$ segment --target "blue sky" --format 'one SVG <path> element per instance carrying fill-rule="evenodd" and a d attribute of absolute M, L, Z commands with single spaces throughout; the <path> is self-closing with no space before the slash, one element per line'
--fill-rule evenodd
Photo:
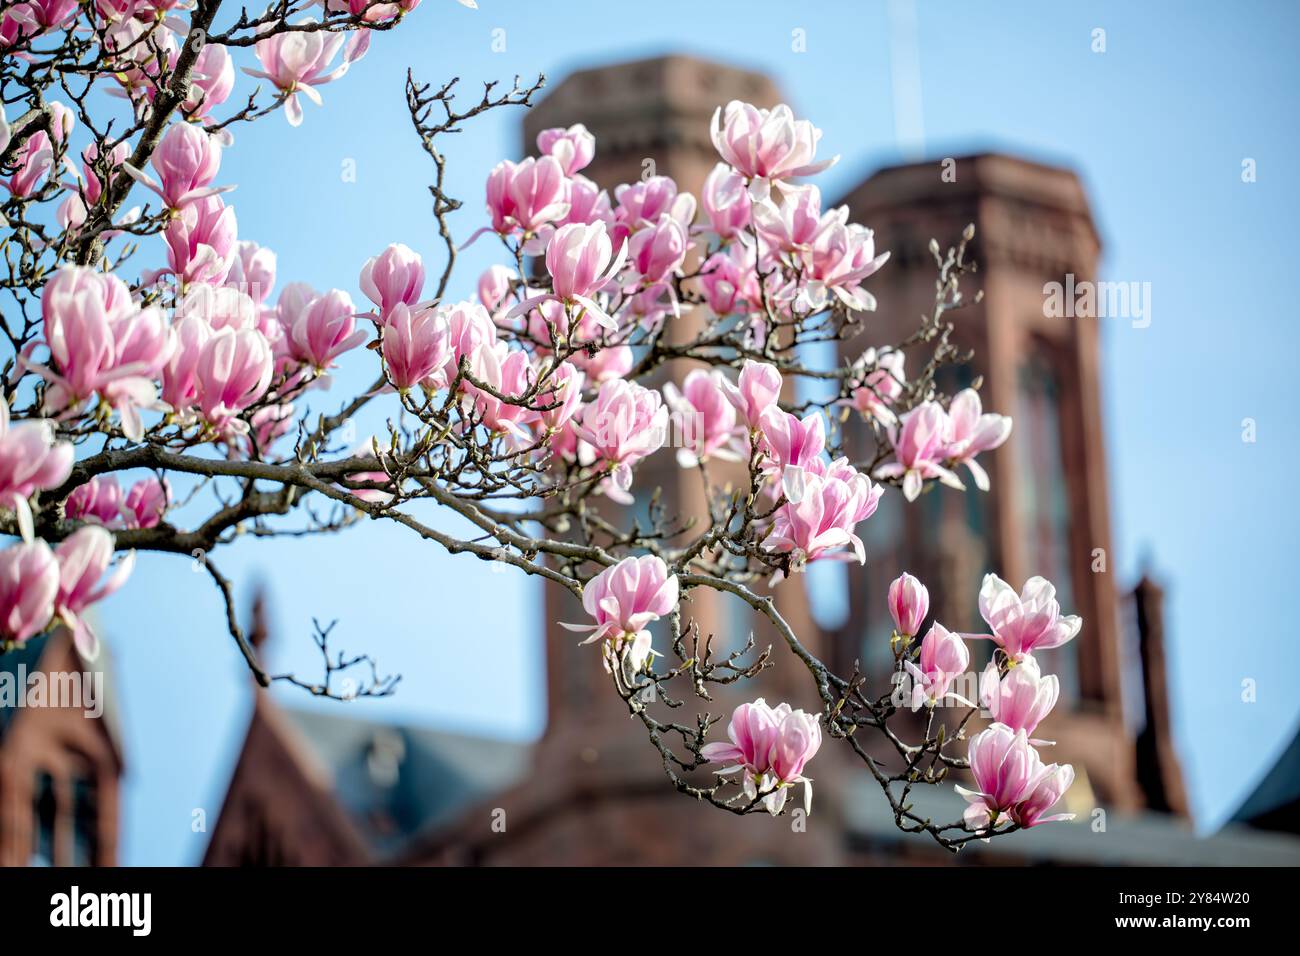
<path fill-rule="evenodd" d="M 1286 683 L 1300 672 L 1300 653 L 1288 627 L 1299 511 L 1285 502 L 1300 437 L 1288 385 L 1297 339 L 1289 292 L 1299 196 L 1288 166 L 1300 148 L 1294 116 L 1298 71 L 1292 48 L 1300 9 L 1287 3 L 1084 3 L 1066 4 L 923 3 L 916 17 L 924 155 L 935 158 L 994 148 L 1072 166 L 1083 176 L 1104 241 L 1103 278 L 1152 283 L 1152 325 L 1105 324 L 1103 379 L 1117 573 L 1132 581 L 1146 553 L 1166 586 L 1177 740 L 1199 823 L 1211 829 L 1229 813 L 1295 731 L 1300 699 Z M 840 195 L 876 167 L 905 158 L 896 134 L 887 9 L 884 3 L 658 3 L 652 7 L 571 0 L 543 5 L 480 0 L 477 12 L 447 0 L 426 0 L 398 31 L 375 36 L 370 55 L 324 93 L 325 109 L 305 104 L 306 122 L 294 131 L 278 115 L 238 131 L 220 179 L 232 183 L 241 233 L 278 251 L 280 278 L 357 291 L 358 267 L 390 242 L 401 241 L 434 260 L 439 252 L 429 217 L 429 169 L 405 115 L 402 86 L 408 65 L 427 81 L 459 75 L 471 95 L 479 81 L 545 72 L 555 83 L 573 68 L 678 50 L 772 72 L 792 106 L 824 129 L 823 148 L 845 158 L 819 180 L 828 196 Z M 368 524 L 339 539 L 241 543 L 216 559 L 249 595 L 256 580 L 270 585 L 275 636 L 271 665 L 312 672 L 311 620 L 340 619 L 335 634 L 342 648 L 369 651 L 404 678 L 396 699 L 343 705 L 363 714 L 524 738 L 540 733 L 544 711 L 538 592 L 533 583 L 472 560 L 452 560 L 389 525 Z M 190 830 L 193 809 L 214 821 L 249 710 L 250 681 L 224 629 L 217 594 L 187 560 L 142 554 L 133 583 L 102 606 L 102 624 L 114 650 L 129 752 L 122 859 L 131 864 L 196 862 L 207 838 Z M 450 191 L 468 204 L 451 222 L 460 236 L 479 226 L 483 178 L 491 163 L 520 154 L 519 113 L 497 112 L 469 125 L 450 151 Z M 346 363 L 327 408 L 374 374 L 365 352 Z M 491 252 L 483 242 L 464 259 L 454 291 L 466 296 Z M 1257 681 L 1256 702 L 1241 702 L 1242 680 Z M 1092 30 L 1106 30 L 1106 53 L 1092 53 Z M 1241 162 L 1257 163 L 1258 182 L 1241 182 Z M 1257 442 L 1242 442 L 1244 418 L 1256 420 Z M 794 29 L 805 30 L 806 53 L 790 49 Z M 505 52 L 492 52 L 496 29 L 504 29 Z M 308 703 L 292 690 L 276 692 L 292 704 Z M 383 421 L 360 420 L 361 434 Z M 235 100 L 253 84 L 242 76 Z M 355 182 L 340 174 L 354 161 Z"/>

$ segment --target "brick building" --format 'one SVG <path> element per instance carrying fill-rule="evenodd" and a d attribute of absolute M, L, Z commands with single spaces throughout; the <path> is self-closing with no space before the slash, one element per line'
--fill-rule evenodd
<path fill-rule="evenodd" d="M 124 767 L 121 735 L 108 679 L 106 651 L 94 663 L 81 659 L 66 629 L 59 628 L 0 656 L 0 866 L 102 866 L 116 863 L 119 820 L 119 783 Z"/>

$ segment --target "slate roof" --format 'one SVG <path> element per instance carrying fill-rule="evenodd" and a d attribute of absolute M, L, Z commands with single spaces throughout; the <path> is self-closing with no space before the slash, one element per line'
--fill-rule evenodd
<path fill-rule="evenodd" d="M 1273 766 L 1233 815 L 1232 822 L 1244 823 L 1265 829 L 1279 829 L 1295 833 L 1300 832 L 1300 728 Z"/>
<path fill-rule="evenodd" d="M 425 728 L 367 721 L 325 711 L 281 707 L 282 711 L 332 778 L 334 794 L 380 859 L 402 849 L 416 833 L 447 821 L 479 799 L 512 786 L 525 776 L 530 764 L 532 745 L 489 737 L 460 734 Z"/>

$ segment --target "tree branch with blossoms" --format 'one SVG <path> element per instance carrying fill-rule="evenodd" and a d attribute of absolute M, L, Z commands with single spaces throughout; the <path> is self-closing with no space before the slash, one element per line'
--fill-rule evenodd
<path fill-rule="evenodd" d="M 395 522 L 440 549 L 517 569 L 581 599 L 586 619 L 574 622 L 678 791 L 733 813 L 784 813 L 794 791 L 811 811 L 810 765 L 825 737 L 842 740 L 879 783 L 900 830 L 927 834 L 949 849 L 1047 822 L 1073 771 L 1041 760 L 1034 731 L 1057 701 L 1056 677 L 1042 674 L 1032 652 L 1074 638 L 1080 621 L 1061 615 L 1051 584 L 1034 577 L 1019 594 L 989 575 L 979 601 L 997 649 L 974 702 L 954 688 L 969 666 L 968 639 L 935 622 L 919 641 L 929 595 L 906 573 L 891 587 L 893 665 L 884 694 L 869 690 L 870 674 L 835 675 L 780 613 L 774 597 L 814 561 L 866 561 L 858 530 L 888 493 L 912 502 L 936 485 L 989 487 L 977 456 L 1007 441 L 1011 419 L 983 412 L 977 386 L 946 396 L 936 373 L 970 358 L 951 342 L 973 229 L 947 249 L 931 244 L 938 274 L 934 308 L 902 342 L 875 344 L 845 366 L 818 367 L 814 346 L 857 339 L 877 304 L 867 284 L 889 258 L 845 207 L 826 210 L 811 177 L 835 161 L 816 158 L 821 132 L 788 109 L 721 103 L 710 131 L 720 159 L 697 198 L 663 175 L 605 190 L 583 174 L 598 146 L 584 126 L 543 130 L 535 157 L 502 161 L 487 174 L 483 228 L 458 237 L 448 218 L 463 202 L 447 194 L 448 138 L 488 111 L 529 107 L 544 82 L 485 83 L 481 97 L 458 106 L 458 84 L 408 80 L 405 99 L 418 142 L 433 163 L 432 216 L 444 249 L 433 282 L 416 252 L 395 243 L 361 264 L 357 283 L 369 303 L 358 306 L 346 291 L 277 282 L 275 253 L 240 235 L 221 169 L 238 127 L 283 112 L 292 129 L 366 53 L 374 32 L 398 28 L 419 0 L 276 0 L 259 12 L 210 0 L 27 0 L 0 13 L 0 158 L 5 356 L 0 421 L 0 531 L 20 539 L 0 551 L 0 641 L 8 651 L 63 623 L 87 657 L 98 651 L 85 611 L 128 583 L 137 550 L 202 561 L 223 598 L 229 632 L 259 683 L 282 680 L 321 697 L 385 696 L 394 689 L 367 654 L 330 654 L 327 628 L 315 628 L 324 678 L 267 673 L 239 624 L 234 587 L 212 558 L 239 538 L 340 534 L 367 520 Z M 722 741 L 712 693 L 791 665 L 807 671 L 820 705 L 813 713 L 756 699 L 734 710 Z M 713 592 L 748 609 L 767 631 L 726 655 L 687 613 L 692 592 Z M 963 819 L 939 825 L 912 809 L 913 788 L 943 783 L 954 769 L 974 776 Z M 468 242 L 493 243 L 500 255 L 466 300 L 450 299 L 458 252 Z M 665 455 L 703 490 L 703 511 L 692 515 L 643 465 Z M 373 387 L 325 400 L 338 359 L 353 352 L 375 363 Z M 415 515 L 421 501 L 462 518 L 473 531 L 452 535 Z M 357 444 L 346 426 L 371 407 L 387 415 L 386 431 Z M 848 455 L 841 424 L 855 413 L 873 446 Z M 354 666 L 370 669 L 370 683 L 336 690 L 335 675 Z M 899 716 L 926 710 L 921 741 L 906 742 Z M 965 739 L 980 706 L 994 717 L 991 727 Z M 235 96 L 241 72 L 258 85 Z"/>

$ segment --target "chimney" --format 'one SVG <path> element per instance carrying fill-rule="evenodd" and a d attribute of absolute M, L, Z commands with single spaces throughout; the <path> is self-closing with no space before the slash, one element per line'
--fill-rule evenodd
<path fill-rule="evenodd" d="M 1168 672 L 1164 640 L 1163 589 L 1144 573 L 1133 592 L 1142 674 L 1144 725 L 1136 739 L 1136 757 L 1138 782 L 1150 809 L 1186 817 L 1189 812 L 1181 768 L 1173 742 L 1169 705 Z"/>

